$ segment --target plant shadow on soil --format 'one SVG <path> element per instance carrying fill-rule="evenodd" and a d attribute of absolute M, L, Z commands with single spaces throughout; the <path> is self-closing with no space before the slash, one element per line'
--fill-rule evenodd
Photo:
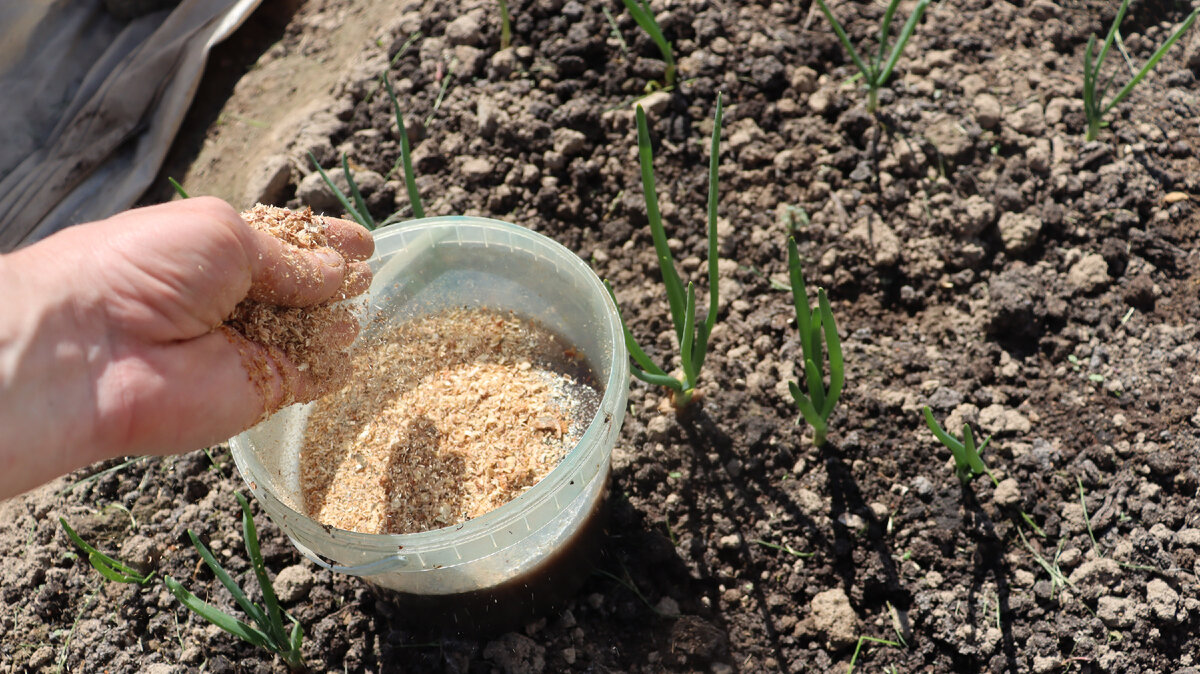
<path fill-rule="evenodd" d="M 1009 581 L 1012 571 L 1005 558 L 1006 545 L 997 532 L 994 523 L 984 510 L 973 489 L 968 485 L 961 485 L 961 492 L 964 514 L 970 515 L 975 546 L 974 556 L 974 567 L 967 596 L 967 624 L 974 625 L 982 624 L 977 618 L 978 596 L 988 575 L 992 577 L 996 586 L 997 626 L 1001 633 L 1001 648 L 1006 665 L 1006 671 L 1017 671 L 1017 652 L 1011 621 L 1003 620 L 1003 616 L 1010 615 L 1009 599 L 1012 590 Z M 971 663 L 971 667 L 978 667 L 980 663 Z"/>
<path fill-rule="evenodd" d="M 709 460 L 710 454 L 730 458 L 734 443 L 701 406 L 681 417 L 681 430 L 707 473 L 717 476 L 714 485 L 727 484 L 735 489 L 744 504 L 750 504 L 750 517 L 740 524 L 743 531 L 751 531 L 753 523 L 770 519 L 753 495 L 756 491 L 774 503 L 782 505 L 804 532 L 811 550 L 822 549 L 828 555 L 847 595 L 857 588 L 859 564 L 853 559 L 856 548 L 861 547 L 875 557 L 884 579 L 882 583 L 868 584 L 862 588 L 860 610 L 875 612 L 890 604 L 907 612 L 913 599 L 902 585 L 894 563 L 893 552 L 886 539 L 886 528 L 869 506 L 844 459 L 842 449 L 831 440 L 818 450 L 825 469 L 831 505 L 829 515 L 832 521 L 833 539 L 828 539 L 817 524 L 778 483 L 757 472 L 748 473 L 753 482 L 728 474 Z M 762 583 L 756 583 L 754 589 L 767 635 L 778 657 L 784 658 L 784 646 L 774 618 L 767 609 L 769 605 Z M 724 492 L 719 492 L 726 512 L 738 514 L 739 510 Z M 741 538 L 739 551 L 745 560 L 753 560 L 749 542 Z M 866 523 L 857 531 L 846 524 L 853 513 Z"/>

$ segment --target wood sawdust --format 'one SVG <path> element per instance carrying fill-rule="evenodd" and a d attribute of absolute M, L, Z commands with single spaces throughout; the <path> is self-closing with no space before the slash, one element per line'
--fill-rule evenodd
<path fill-rule="evenodd" d="M 277 359 L 280 354 L 296 365 L 298 371 L 317 385 L 308 389 L 312 392 L 335 389 L 350 377 L 350 349 L 340 341 L 344 326 L 355 321 L 352 309 L 347 303 L 338 301 L 302 308 L 282 306 L 248 299 L 239 303 L 222 327 L 267 348 L 267 358 Z M 329 246 L 325 222 L 308 208 L 293 210 L 259 204 L 241 214 L 242 219 L 253 228 L 268 233 L 299 249 L 310 250 Z M 246 369 L 264 401 L 272 400 L 271 387 L 276 369 L 284 375 L 283 392 L 277 409 L 295 402 L 308 402 L 299 393 L 301 387 L 289 378 L 285 370 L 265 361 L 262 353 L 239 348 Z M 263 417 L 275 410 L 264 408 Z"/>
<path fill-rule="evenodd" d="M 599 396 L 582 361 L 556 337 L 536 324 L 512 315 L 477 309 L 457 309 L 404 322 L 355 351 L 353 384 L 315 403 L 301 452 L 301 489 L 307 514 L 325 525 L 368 533 L 411 533 L 453 525 L 486 513 L 517 497 L 547 475 L 578 440 L 598 409 Z"/>

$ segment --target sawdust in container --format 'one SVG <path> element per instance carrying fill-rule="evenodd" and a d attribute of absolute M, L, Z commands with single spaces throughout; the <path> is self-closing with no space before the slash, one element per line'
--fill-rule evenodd
<path fill-rule="evenodd" d="M 341 529 L 376 534 L 406 534 L 453 526 L 496 509 L 524 492 L 548 475 L 580 438 L 600 407 L 600 394 L 587 364 L 562 340 L 537 323 L 510 313 L 477 308 L 457 308 L 415 318 L 378 332 L 355 349 L 348 385 L 315 403 L 300 452 L 300 486 L 306 514 L 320 523 Z"/>

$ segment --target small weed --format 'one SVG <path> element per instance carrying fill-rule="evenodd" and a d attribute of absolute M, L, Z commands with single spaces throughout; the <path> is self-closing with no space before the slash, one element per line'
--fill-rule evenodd
<path fill-rule="evenodd" d="M 411 148 L 409 139 L 398 100 L 391 85 L 390 80 L 385 78 L 385 85 L 390 101 L 392 102 L 400 139 L 401 149 L 400 161 L 402 164 L 406 187 L 409 197 L 414 218 L 425 218 L 422 201 L 416 185 L 415 177 L 411 157 Z"/>
<path fill-rule="evenodd" d="M 219 474 L 224 475 L 224 464 L 220 463 L 215 457 L 210 448 L 205 447 L 203 450 L 211 464 L 210 469 L 215 471 Z"/>
<path fill-rule="evenodd" d="M 881 23 L 879 35 L 879 49 L 868 63 L 863 61 L 842 27 L 823 0 L 817 0 L 818 5 L 829 21 L 834 31 L 859 71 L 868 88 L 867 112 L 874 113 L 878 105 L 878 91 L 889 79 L 917 23 L 932 0 L 919 0 L 888 55 L 887 48 L 892 22 L 900 0 L 890 0 Z"/>
<path fill-rule="evenodd" d="M 438 112 L 448 90 L 450 84 L 453 80 L 455 75 L 455 67 L 458 62 L 456 58 L 451 60 L 444 70 L 442 63 L 438 63 L 435 77 L 435 81 L 439 83 L 439 89 L 432 107 L 429 113 L 422 124 L 427 128 L 435 115 Z"/>
<path fill-rule="evenodd" d="M 852 674 L 858 658 L 865 643 L 873 643 L 896 647 L 901 647 L 900 643 L 884 639 L 864 635 L 858 638 L 849 666 L 847 670 L 847 674 Z"/>
<path fill-rule="evenodd" d="M 501 29 L 500 50 L 508 49 L 511 45 L 512 41 L 511 20 L 507 0 L 498 0 L 498 5 L 501 21 Z"/>
<path fill-rule="evenodd" d="M 186 199 L 190 198 L 188 193 L 185 190 L 180 183 L 176 181 L 173 177 L 168 177 L 167 179 L 170 184 L 181 198 Z"/>
<path fill-rule="evenodd" d="M 907 631 L 911 637 L 911 626 L 908 622 L 907 615 L 903 615 L 889 602 L 885 601 L 885 605 L 888 610 L 893 629 L 901 645 L 907 648 L 908 646 L 907 640 L 904 635 Z"/>
<path fill-rule="evenodd" d="M 138 463 L 147 459 L 149 457 L 139 456 L 128 459 L 119 464 L 97 472 L 63 488 L 59 493 L 60 496 L 65 494 L 72 493 L 77 489 L 81 487 L 101 479 L 106 476 L 120 471 L 134 464 Z"/>
<path fill-rule="evenodd" d="M 144 575 L 120 561 L 101 552 L 83 540 L 67 522 L 65 518 L 59 517 L 60 524 L 71 541 L 86 554 L 89 562 L 95 570 L 108 580 L 121 583 L 130 583 L 144 586 L 151 582 L 155 575 L 154 572 Z"/>
<path fill-rule="evenodd" d="M 992 475 L 983 462 L 980 455 L 990 442 L 992 436 L 988 436 L 980 446 L 976 447 L 973 433 L 969 423 L 964 423 L 963 430 L 963 437 L 961 441 L 948 434 L 934 418 L 929 406 L 924 406 L 923 412 L 926 423 L 937 439 L 952 452 L 956 466 L 956 475 L 963 484 L 967 484 L 977 476 L 987 474 L 995 485 L 999 483 Z"/>
<path fill-rule="evenodd" d="M 1091 541 L 1093 551 L 1100 555 L 1100 553 L 1091 523 L 1091 518 L 1088 512 L 1084 488 L 1080 479 L 1076 476 L 1076 481 L 1082 510 L 1090 541 Z"/>
<path fill-rule="evenodd" d="M 799 254 L 794 238 L 789 237 L 788 250 L 788 267 L 804 368 L 803 382 L 806 392 L 802 391 L 800 383 L 788 381 L 789 391 L 803 418 L 813 429 L 813 444 L 821 447 L 825 442 L 828 429 L 828 420 L 841 394 L 844 384 L 844 361 L 836 324 L 824 288 L 818 288 L 818 307 L 811 308 L 801 267 Z M 823 372 L 826 349 L 828 353 L 829 385 L 826 389 Z"/>
<path fill-rule="evenodd" d="M 621 318 L 626 346 L 636 364 L 632 369 L 634 376 L 650 384 L 663 386 L 671 390 L 676 409 L 684 409 L 692 402 L 718 311 L 717 190 L 717 173 L 722 113 L 722 97 L 718 93 L 711 144 L 708 189 L 708 260 L 709 306 L 704 322 L 696 324 L 696 299 L 694 286 L 690 281 L 685 292 L 669 248 L 658 205 L 652 162 L 652 149 L 644 110 L 638 105 L 636 112 L 641 172 L 649 225 L 674 325 L 683 373 L 683 379 L 675 378 L 653 362 L 632 335 L 622 314 Z M 604 282 L 615 304 L 616 298 L 611 284 Z"/>
<path fill-rule="evenodd" d="M 630 591 L 654 614 L 660 616 L 664 615 L 658 608 L 651 604 L 635 583 L 627 567 L 623 564 L 621 564 L 623 576 L 618 576 L 610 572 L 603 569 L 597 568 L 596 572 L 616 582 Z"/>
<path fill-rule="evenodd" d="M 102 582 L 97 581 L 87 596 L 82 607 L 80 608 L 73 621 L 70 630 L 61 630 L 65 635 L 54 670 L 56 672 L 63 672 L 67 671 L 66 666 L 70 651 L 70 647 L 73 637 L 80 622 L 83 616 L 92 605 L 103 585 Z"/>
<path fill-rule="evenodd" d="M 349 216 L 360 225 L 370 230 L 389 225 L 402 219 L 399 213 L 394 213 L 381 222 L 377 222 L 370 213 L 350 169 L 347 157 L 344 152 L 341 159 L 343 174 L 351 194 L 350 198 L 337 186 L 321 166 L 313 153 L 309 152 L 309 156 L 314 166 Z M 415 218 L 424 218 L 424 210 L 417 186 L 411 160 L 411 147 L 399 103 L 389 79 L 385 75 L 384 84 L 389 98 L 392 103 L 400 137 L 401 152 L 398 163 L 402 164 L 406 187 Z"/>
<path fill-rule="evenodd" d="M 780 219 L 782 223 L 789 232 L 793 231 L 806 227 L 810 224 L 810 217 L 806 210 L 802 207 L 788 204 L 783 206 Z"/>
<path fill-rule="evenodd" d="M 193 594 L 172 577 L 164 575 L 162 579 L 165 586 L 183 605 L 214 625 L 250 643 L 280 655 L 288 667 L 293 670 L 303 669 L 304 665 L 301 650 L 303 631 L 298 620 L 282 611 L 261 555 L 257 533 L 247 500 L 239 493 L 237 498 L 241 507 L 244 538 L 247 553 L 259 583 L 265 609 L 251 601 L 193 531 L 188 530 L 189 537 L 204 561 L 216 577 L 227 589 L 239 605 L 253 621 L 253 625 L 229 615 Z M 100 552 L 80 538 L 64 519 L 60 517 L 60 523 L 73 543 L 87 554 L 90 563 L 103 577 L 111 581 L 146 586 L 155 576 L 154 572 L 144 575 L 122 562 Z M 283 619 L 285 615 L 292 623 L 290 631 L 284 629 Z"/>
<path fill-rule="evenodd" d="M 309 151 L 309 156 L 314 166 L 330 189 L 342 205 L 346 213 L 358 224 L 370 230 L 374 230 L 377 225 L 364 203 L 357 185 L 349 168 L 346 153 L 342 154 L 342 164 L 344 176 L 351 192 L 355 197 L 355 203 L 351 203 L 350 199 L 345 194 L 332 180 L 319 163 L 313 153 Z"/>
<path fill-rule="evenodd" d="M 123 504 L 114 502 L 106 505 L 100 509 L 101 514 L 110 510 L 116 510 L 125 514 L 130 521 L 129 531 L 136 531 L 138 528 L 138 523 L 136 518 L 130 509 Z"/>
<path fill-rule="evenodd" d="M 1025 548 L 1030 552 L 1034 559 L 1048 574 L 1051 580 L 1051 594 L 1052 598 L 1065 588 L 1075 586 L 1062 571 L 1059 562 L 1065 541 L 1060 539 L 1053 560 L 1048 560 L 1031 545 L 1022 530 L 1018 527 L 1017 532 Z"/>
<path fill-rule="evenodd" d="M 804 552 L 797 550 L 789 545 L 785 544 L 778 544 L 772 543 L 759 539 L 753 539 L 753 543 L 772 549 L 784 552 L 799 558 L 811 558 L 815 556 L 816 552 Z"/>
<path fill-rule="evenodd" d="M 612 35 L 616 40 L 622 52 L 629 59 L 630 54 L 628 46 L 622 35 L 614 17 L 606 6 L 602 6 L 601 10 L 611 28 Z"/>
<path fill-rule="evenodd" d="M 1100 50 L 1096 52 L 1096 35 L 1090 36 L 1084 52 L 1083 95 L 1084 109 L 1088 124 L 1085 140 L 1095 140 L 1100 129 L 1108 125 L 1103 116 L 1128 96 L 1139 82 L 1153 69 L 1175 43 L 1195 22 L 1200 13 L 1200 9 L 1194 10 L 1154 53 L 1142 68 L 1132 75 L 1130 79 L 1106 105 L 1103 100 L 1116 75 L 1115 71 L 1105 82 L 1099 82 L 1104 61 L 1115 39 L 1120 49 L 1119 27 L 1127 11 L 1131 0 L 1123 0 Z M 1134 64 L 1125 55 L 1132 72 Z"/>
<path fill-rule="evenodd" d="M 661 53 L 666 66 L 664 72 L 664 88 L 674 87 L 677 67 L 674 57 L 672 44 L 667 41 L 650 8 L 647 0 L 623 0 L 624 4 L 636 22 L 655 44 Z M 648 85 L 648 89 L 655 87 Z"/>
<path fill-rule="evenodd" d="M 769 277 L 756 267 L 751 265 L 739 265 L 739 270 L 748 272 L 760 279 L 767 282 L 769 287 L 773 290 L 791 293 L 792 289 L 791 285 L 783 283 L 773 278 Z"/>
<path fill-rule="evenodd" d="M 218 562 L 209 550 L 190 529 L 188 534 L 194 546 L 210 569 L 226 588 L 246 614 L 252 618 L 254 626 L 225 613 L 211 604 L 198 598 L 170 576 L 163 576 L 164 583 L 182 604 L 212 624 L 247 642 L 278 654 L 289 668 L 295 670 L 304 667 L 301 651 L 304 630 L 294 617 L 287 615 L 292 624 L 290 631 L 284 629 L 282 617 L 286 614 L 281 608 L 261 555 L 256 528 L 246 499 L 238 492 L 237 497 L 241 507 L 245 547 L 260 586 L 265 609 L 252 602 Z"/>
<path fill-rule="evenodd" d="M 365 103 L 369 104 L 388 79 L 388 72 L 407 52 L 416 41 L 423 37 L 423 33 L 419 30 L 412 33 L 401 46 L 401 47 L 389 62 L 389 68 L 380 74 L 374 86 L 365 99 Z"/>

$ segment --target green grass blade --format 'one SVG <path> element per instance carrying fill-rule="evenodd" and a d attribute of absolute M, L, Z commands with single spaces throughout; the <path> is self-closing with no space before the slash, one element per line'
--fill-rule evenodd
<path fill-rule="evenodd" d="M 711 330 L 706 321 L 698 326 L 696 331 L 695 342 L 692 348 L 692 368 L 698 377 L 702 370 L 703 364 L 706 357 Z"/>
<path fill-rule="evenodd" d="M 805 398 L 797 383 L 794 381 L 789 380 L 788 383 L 789 391 L 796 405 L 799 407 L 801 399 Z"/>
<path fill-rule="evenodd" d="M 844 384 L 844 360 L 837 328 L 826 293 L 823 289 L 818 289 L 818 299 L 829 362 L 830 376 L 830 385 L 825 397 L 824 404 L 820 411 L 823 418 L 828 419 L 841 394 Z"/>
<path fill-rule="evenodd" d="M 281 645 L 286 644 L 287 635 L 283 627 L 280 606 L 270 578 L 266 570 L 259 543 L 256 527 L 246 498 L 239 492 L 236 496 L 242 510 L 243 529 L 245 546 L 253 568 L 258 580 L 267 612 L 269 633 L 275 643 Z"/>
<path fill-rule="evenodd" d="M 962 442 L 947 433 L 935 419 L 930 408 L 926 405 L 923 409 L 924 417 L 927 425 L 936 438 L 956 456 L 965 450 Z"/>
<path fill-rule="evenodd" d="M 108 580 L 127 584 L 132 583 L 140 585 L 144 585 L 152 579 L 153 573 L 143 576 L 135 572 L 126 572 L 119 570 L 112 565 L 109 558 L 96 551 L 88 555 L 89 562 L 93 568 Z"/>
<path fill-rule="evenodd" d="M 655 44 L 658 48 L 666 65 L 664 73 L 665 86 L 670 87 L 675 83 L 676 64 L 673 54 L 673 48 L 671 43 L 667 41 L 647 3 L 642 0 L 623 0 L 624 4 L 636 22 Z"/>
<path fill-rule="evenodd" d="M 1094 53 L 1096 37 L 1091 35 L 1085 48 L 1084 59 L 1083 90 L 1083 97 L 1086 116 L 1088 117 L 1089 121 L 1095 117 L 1098 113 L 1094 100 L 1096 72 L 1095 74 Z"/>
<path fill-rule="evenodd" d="M 341 160 L 344 176 L 347 181 L 351 195 L 354 201 L 356 210 L 363 219 L 367 229 L 372 230 L 376 229 L 376 223 L 374 219 L 370 214 L 357 184 L 354 179 L 348 164 L 347 155 L 343 152 Z"/>
<path fill-rule="evenodd" d="M 707 353 L 708 341 L 717 319 L 719 304 L 719 253 L 717 232 L 718 210 L 718 174 L 721 128 L 723 116 L 722 94 L 718 91 L 710 151 L 707 211 L 709 306 L 705 321 L 699 332 L 695 348 L 694 367 L 697 372 L 701 371 Z"/>
<path fill-rule="evenodd" d="M 501 31 L 500 46 L 501 50 L 508 49 L 511 45 L 512 40 L 511 27 L 511 18 L 506 0 L 498 0 L 501 22 Z"/>
<path fill-rule="evenodd" d="M 682 343 L 685 308 L 685 294 L 668 245 L 657 200 L 655 180 L 653 173 L 653 155 L 645 113 L 642 107 L 638 104 L 636 111 L 640 163 L 644 194 L 650 228 L 662 277 L 666 291 L 678 342 Z"/>
<path fill-rule="evenodd" d="M 693 348 L 695 337 L 695 306 L 696 302 L 694 284 L 689 281 L 685 302 L 685 310 L 683 338 L 680 344 L 681 360 L 681 366 L 684 372 L 685 381 L 685 389 L 694 389 L 697 383 L 698 373 L 694 365 L 693 356 Z"/>
<path fill-rule="evenodd" d="M 290 669 L 294 670 L 299 669 L 303 669 L 304 665 L 303 657 L 301 648 L 304 634 L 303 630 L 299 622 L 293 617 L 289 615 L 288 618 L 292 621 L 293 625 L 290 636 L 288 640 L 288 651 L 282 654 L 283 658 Z"/>
<path fill-rule="evenodd" d="M 796 317 L 797 327 L 801 343 L 802 359 L 808 359 L 813 350 L 810 342 L 812 337 L 809 302 L 797 247 L 794 237 L 789 237 L 788 246 L 788 271 Z"/>
<path fill-rule="evenodd" d="M 900 0 L 891 0 L 886 10 L 880 26 L 878 52 L 872 64 L 873 69 L 878 72 L 881 65 L 884 61 L 884 57 L 890 33 L 891 24 L 894 18 L 894 15 L 899 5 Z"/>
<path fill-rule="evenodd" d="M 823 445 L 827 428 L 824 420 L 820 417 L 812 403 L 807 397 L 800 395 L 798 389 L 793 382 L 789 382 L 789 390 L 793 390 L 793 397 L 801 415 L 813 429 L 814 433 L 814 444 L 818 446 Z"/>
<path fill-rule="evenodd" d="M 819 7 L 825 15 L 843 46 L 851 58 L 854 64 L 858 67 L 864 78 L 869 83 L 875 79 L 871 71 L 859 56 L 853 45 L 850 41 L 842 27 L 823 0 L 817 0 Z"/>
<path fill-rule="evenodd" d="M 299 621 L 289 615 L 293 625 L 289 639 L 289 644 L 293 652 L 300 653 L 304 634 L 303 629 Z"/>
<path fill-rule="evenodd" d="M 173 177 L 167 177 L 168 181 L 181 198 L 186 199 L 190 198 L 188 194 L 184 189 L 181 184 L 176 181 Z"/>
<path fill-rule="evenodd" d="M 981 458 L 979 451 L 975 446 L 974 435 L 969 423 L 964 423 L 964 428 L 963 432 L 964 440 L 964 458 L 966 463 L 972 474 L 972 477 L 983 474 L 988 471 Z"/>
<path fill-rule="evenodd" d="M 1119 30 L 1118 31 L 1115 38 L 1115 43 L 1126 64 L 1129 69 L 1129 73 L 1131 77 L 1135 76 L 1137 72 L 1137 68 L 1134 64 L 1132 59 L 1127 50 Z"/>
<path fill-rule="evenodd" d="M 1179 38 L 1193 25 L 1200 14 L 1200 8 L 1193 11 L 1174 33 L 1158 49 L 1141 69 L 1118 93 L 1104 108 L 1104 112 L 1107 112 L 1127 97 L 1132 90 L 1158 63 Z"/>
<path fill-rule="evenodd" d="M 439 89 L 430 112 L 425 118 L 423 122 L 424 126 L 428 129 L 431 121 L 439 110 L 442 103 L 455 74 L 455 65 L 458 59 L 451 59 L 444 75 L 441 77 Z"/>
<path fill-rule="evenodd" d="M 820 380 L 818 381 L 822 382 L 821 390 L 823 395 L 826 389 L 823 385 L 824 379 L 824 368 L 825 362 L 822 335 L 822 317 L 818 306 L 813 308 L 810 315 L 810 326 L 811 332 L 810 343 L 812 347 L 811 352 L 805 356 L 813 362 Z"/>
<path fill-rule="evenodd" d="M 815 422 L 820 422 L 821 418 L 816 409 L 809 398 L 803 394 L 798 385 L 793 381 L 789 381 L 789 391 L 797 407 L 801 412 L 804 418 L 811 424 Z"/>
<path fill-rule="evenodd" d="M 1095 45 L 1096 39 L 1094 35 L 1090 36 L 1085 51 L 1083 92 L 1084 110 L 1087 121 L 1087 130 L 1085 140 L 1090 141 L 1095 140 L 1102 125 L 1100 103 L 1096 97 L 1096 82 L 1099 66 L 1095 61 Z"/>
<path fill-rule="evenodd" d="M 1095 60 L 1095 71 L 1098 76 L 1108 53 L 1114 40 L 1120 24 L 1125 16 L 1130 0 L 1123 0 L 1104 42 Z M 1101 105 L 1105 94 L 1107 90 L 1107 84 L 1099 90 L 1094 92 L 1095 98 L 1097 105 Z"/>
<path fill-rule="evenodd" d="M 60 524 L 71 541 L 86 554 L 90 564 L 99 572 L 108 579 L 124 583 L 136 583 L 143 586 L 150 581 L 154 574 L 143 575 L 122 562 L 101 552 L 83 540 L 67 522 L 64 517 L 59 517 Z"/>
<path fill-rule="evenodd" d="M 612 35 L 616 40 L 623 54 L 628 58 L 630 54 L 628 46 L 621 33 L 615 19 L 609 9 L 605 6 L 601 6 L 601 10 L 610 26 Z"/>
<path fill-rule="evenodd" d="M 618 316 L 621 324 L 627 349 L 634 361 L 649 374 L 666 377 L 666 373 L 649 358 L 633 336 L 626 323 L 610 282 L 605 279 L 604 284 L 617 309 Z"/>
<path fill-rule="evenodd" d="M 217 561 L 210 551 L 193 531 L 189 529 L 188 536 L 201 557 L 220 582 L 225 586 L 238 604 L 248 616 L 265 629 L 270 625 L 262 609 L 251 601 L 237 583 L 232 579 L 228 573 Z"/>
<path fill-rule="evenodd" d="M 904 26 L 883 69 L 877 74 L 876 85 L 881 87 L 887 81 L 893 71 L 915 28 L 921 17 L 930 3 L 930 0 L 921 0 L 914 9 Z"/>
<path fill-rule="evenodd" d="M 423 36 L 422 31 L 418 30 L 410 34 L 401 47 L 390 60 L 387 68 L 380 75 L 374 86 L 363 101 L 367 104 L 370 104 L 378 92 L 387 76 L 390 69 L 404 56 L 414 43 L 418 41 Z"/>
<path fill-rule="evenodd" d="M 398 100 L 395 94 L 389 78 L 385 76 L 385 87 L 393 107 L 400 138 L 401 156 L 406 187 L 413 212 L 415 218 L 420 219 L 425 217 L 422 201 L 416 183 L 411 157 L 411 147 Z"/>
<path fill-rule="evenodd" d="M 1020 514 L 1025 522 L 1034 532 L 1037 536 L 1044 538 L 1046 537 L 1044 530 L 1039 526 L 1036 523 L 1023 509 Z"/>
<path fill-rule="evenodd" d="M 649 384 L 664 387 L 681 394 L 684 392 L 684 383 L 675 378 L 665 374 L 656 374 L 645 371 L 633 365 L 631 372 L 635 377 Z"/>
<path fill-rule="evenodd" d="M 821 372 L 813 359 L 810 358 L 805 361 L 805 372 L 809 398 L 812 402 L 814 409 L 821 418 L 824 418 L 820 411 L 824 408 L 825 396 L 824 386 Z"/>
<path fill-rule="evenodd" d="M 169 576 L 163 576 L 164 583 L 176 598 L 186 607 L 207 621 L 225 631 L 253 645 L 272 651 L 277 651 L 266 634 L 248 624 L 229 615 L 212 605 L 202 600 L 182 586 L 179 582 Z"/>
<path fill-rule="evenodd" d="M 355 209 L 353 205 L 344 193 L 334 183 L 318 162 L 315 156 L 309 151 L 309 157 L 317 171 L 319 172 L 327 186 L 330 188 L 345 210 L 355 222 L 366 227 L 366 222 L 362 215 Z"/>

